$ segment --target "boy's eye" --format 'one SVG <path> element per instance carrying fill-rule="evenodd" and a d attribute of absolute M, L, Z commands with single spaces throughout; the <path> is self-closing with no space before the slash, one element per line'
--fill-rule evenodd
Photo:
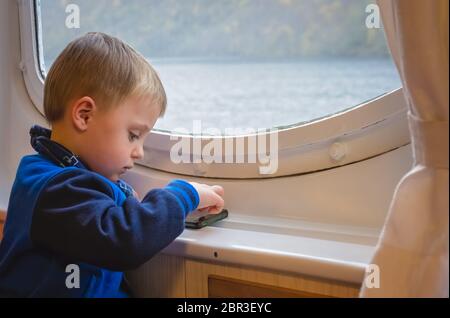
<path fill-rule="evenodd" d="M 130 142 L 132 142 L 140 138 L 139 137 L 139 136 L 131 132 L 129 132 L 129 138 Z"/>

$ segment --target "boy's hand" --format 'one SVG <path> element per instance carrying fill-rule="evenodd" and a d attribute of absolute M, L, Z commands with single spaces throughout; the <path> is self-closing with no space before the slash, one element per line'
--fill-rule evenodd
<path fill-rule="evenodd" d="M 138 193 L 133 189 L 133 196 L 139 201 L 140 201 L 140 197 Z"/>
<path fill-rule="evenodd" d="M 221 186 L 217 185 L 210 186 L 205 184 L 202 184 L 194 182 L 189 182 L 197 191 L 199 195 L 200 201 L 197 209 L 202 211 L 208 210 L 209 213 L 215 214 L 219 213 L 223 210 L 224 206 L 224 199 L 223 201 L 224 190 Z"/>

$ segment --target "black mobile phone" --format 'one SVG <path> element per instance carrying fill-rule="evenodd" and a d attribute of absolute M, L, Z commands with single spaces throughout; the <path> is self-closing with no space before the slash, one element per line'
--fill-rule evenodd
<path fill-rule="evenodd" d="M 196 211 L 189 214 L 186 218 L 185 223 L 185 227 L 188 228 L 195 229 L 199 229 L 212 224 L 227 217 L 228 215 L 228 211 L 227 209 L 223 209 L 222 211 L 216 214 L 210 214 L 206 211 Z"/>

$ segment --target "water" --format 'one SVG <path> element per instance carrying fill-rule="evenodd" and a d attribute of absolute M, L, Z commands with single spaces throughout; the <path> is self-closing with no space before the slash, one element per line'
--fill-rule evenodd
<path fill-rule="evenodd" d="M 225 134 L 224 128 L 268 128 L 289 125 L 312 120 L 350 108 L 401 86 L 397 72 L 391 60 L 387 58 L 344 58 L 340 59 L 323 59 L 288 61 L 188 60 L 158 60 L 150 61 L 158 72 L 165 87 L 168 98 L 168 108 L 163 119 L 158 120 L 155 129 L 168 130 L 193 129 L 193 120 L 201 120 L 202 128 L 214 127 L 219 129 Z"/>

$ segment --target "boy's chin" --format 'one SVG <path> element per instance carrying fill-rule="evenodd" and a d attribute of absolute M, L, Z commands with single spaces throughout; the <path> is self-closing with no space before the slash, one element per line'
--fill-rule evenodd
<path fill-rule="evenodd" d="M 101 175 L 107 179 L 113 182 L 117 182 L 120 178 L 120 173 L 112 173 L 98 172 L 97 170 L 97 173 Z"/>
<path fill-rule="evenodd" d="M 115 182 L 119 180 L 127 171 L 127 169 L 123 169 L 125 170 L 122 170 L 119 172 L 113 175 L 111 179 L 109 180 L 113 180 Z"/>
<path fill-rule="evenodd" d="M 105 177 L 109 180 L 113 182 L 117 182 L 120 178 L 120 174 L 111 174 L 107 175 L 102 175 Z"/>

